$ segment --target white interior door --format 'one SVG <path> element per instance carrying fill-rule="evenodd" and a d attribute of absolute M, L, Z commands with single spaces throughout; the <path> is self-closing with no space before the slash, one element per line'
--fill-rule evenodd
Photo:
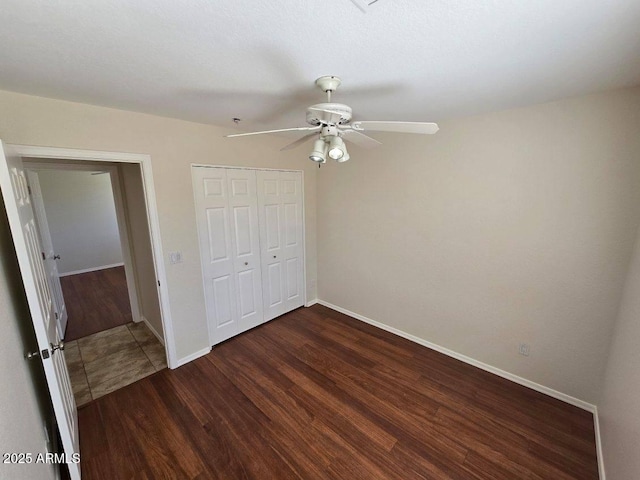
<path fill-rule="evenodd" d="M 258 187 L 258 199 L 261 247 L 264 312 L 266 321 L 304 305 L 303 218 L 302 177 L 300 172 L 268 171 L 257 171 Z"/>
<path fill-rule="evenodd" d="M 57 267 L 57 257 L 54 250 L 41 191 L 38 173 L 32 170 L 27 170 L 27 179 L 30 190 L 33 209 L 35 216 L 36 224 L 41 242 L 43 263 L 48 277 L 54 303 L 54 310 L 58 331 L 60 338 L 64 338 L 68 316 L 61 286 L 60 279 Z"/>
<path fill-rule="evenodd" d="M 69 460 L 79 452 L 77 411 L 64 358 L 59 349 L 60 338 L 55 320 L 54 303 L 46 272 L 42 260 L 41 247 L 25 172 L 22 160 L 18 155 L 5 148 L 0 140 L 0 184 L 27 298 L 38 345 L 39 357 L 42 362 L 65 454 Z M 80 467 L 78 463 L 68 463 L 71 479 L 80 480 Z"/>
<path fill-rule="evenodd" d="M 197 220 L 204 279 L 205 299 L 211 344 L 215 345 L 241 332 L 256 326 L 263 322 L 260 258 L 255 172 L 250 170 L 193 167 L 193 178 Z"/>

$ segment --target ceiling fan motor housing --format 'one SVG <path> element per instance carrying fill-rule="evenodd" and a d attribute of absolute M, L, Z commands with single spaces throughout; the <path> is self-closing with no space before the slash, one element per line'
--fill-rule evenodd
<path fill-rule="evenodd" d="M 307 111 L 306 119 L 308 123 L 315 126 L 320 125 L 341 125 L 346 124 L 352 119 L 352 109 L 347 105 L 336 103 L 323 103 L 310 106 Z"/>
<path fill-rule="evenodd" d="M 318 78 L 315 83 L 321 90 L 325 92 L 334 91 L 341 85 L 341 80 L 338 76 L 327 75 Z"/>

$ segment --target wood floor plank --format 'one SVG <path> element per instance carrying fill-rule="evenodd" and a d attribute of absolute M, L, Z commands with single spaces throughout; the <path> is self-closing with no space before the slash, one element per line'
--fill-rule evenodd
<path fill-rule="evenodd" d="M 296 310 L 219 345 L 209 354 L 175 370 L 164 370 L 97 400 L 79 410 L 83 478 L 275 479 L 293 480 L 322 479 L 528 479 L 581 480 L 598 478 L 593 422 L 591 414 L 403 339 L 319 305 Z"/>
<path fill-rule="evenodd" d="M 70 341 L 131 322 L 132 316 L 124 267 L 115 267 L 97 271 L 61 277 L 60 280 L 68 316 L 68 320 L 64 340 Z"/>

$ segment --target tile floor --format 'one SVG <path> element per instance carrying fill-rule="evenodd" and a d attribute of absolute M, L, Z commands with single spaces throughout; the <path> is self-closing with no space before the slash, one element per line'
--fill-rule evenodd
<path fill-rule="evenodd" d="M 143 321 L 139 323 L 130 323 L 116 327 L 65 343 L 65 356 L 77 405 L 80 406 L 167 367 L 165 349 Z"/>

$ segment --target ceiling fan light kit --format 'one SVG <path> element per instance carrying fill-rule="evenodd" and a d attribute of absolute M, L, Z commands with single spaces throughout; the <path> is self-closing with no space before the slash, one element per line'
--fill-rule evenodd
<path fill-rule="evenodd" d="M 329 147 L 328 154 L 330 158 L 337 161 L 341 160 L 345 156 L 346 148 L 342 139 L 338 136 L 331 136 L 329 142 Z"/>
<path fill-rule="evenodd" d="M 322 163 L 326 163 L 326 159 L 328 147 L 327 143 L 322 139 L 317 139 L 314 143 L 314 147 L 312 153 L 310 154 L 309 159 L 315 162 L 320 164 Z"/>
<path fill-rule="evenodd" d="M 327 102 L 313 105 L 307 108 L 306 117 L 309 127 L 296 127 L 273 130 L 226 135 L 226 137 L 236 137 L 294 131 L 311 132 L 281 149 L 282 150 L 292 149 L 319 135 L 314 143 L 314 147 L 309 159 L 319 164 L 326 163 L 327 156 L 339 163 L 344 163 L 350 159 L 344 139 L 364 148 L 374 148 L 382 143 L 362 133 L 366 131 L 378 131 L 423 134 L 435 134 L 438 130 L 437 124 L 425 122 L 377 121 L 361 121 L 351 122 L 352 116 L 352 109 L 347 105 L 336 103 L 331 103 L 331 95 L 341 84 L 341 79 L 336 76 L 322 76 L 316 80 L 315 84 L 327 94 Z"/>
<path fill-rule="evenodd" d="M 350 158 L 350 157 L 349 153 L 348 153 L 345 148 L 344 154 L 341 158 L 336 160 L 337 163 L 343 163 L 349 160 Z"/>

